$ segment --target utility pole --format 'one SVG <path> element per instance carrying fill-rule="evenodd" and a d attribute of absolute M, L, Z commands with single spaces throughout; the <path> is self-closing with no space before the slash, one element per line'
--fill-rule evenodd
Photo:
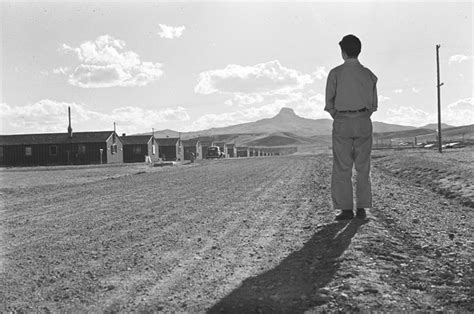
<path fill-rule="evenodd" d="M 437 96 L 438 116 L 438 134 L 439 152 L 442 153 L 442 139 L 441 120 L 441 108 L 440 91 L 440 87 L 445 83 L 440 83 L 440 77 L 439 56 L 439 50 L 440 46 L 438 43 L 436 46 L 436 52 L 437 72 Z"/>

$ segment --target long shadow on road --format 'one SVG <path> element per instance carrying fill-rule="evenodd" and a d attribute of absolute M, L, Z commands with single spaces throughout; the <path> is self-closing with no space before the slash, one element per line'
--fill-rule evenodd
<path fill-rule="evenodd" d="M 365 220 L 354 219 L 348 222 L 340 222 L 329 224 L 313 235 L 311 239 L 305 244 L 301 250 L 293 252 L 274 268 L 255 277 L 246 279 L 241 285 L 209 309 L 208 313 L 301 313 L 317 305 L 321 305 L 325 300 L 318 297 L 317 291 L 328 284 L 333 278 L 341 262 L 340 257 L 348 247 L 360 226 L 368 221 Z"/>

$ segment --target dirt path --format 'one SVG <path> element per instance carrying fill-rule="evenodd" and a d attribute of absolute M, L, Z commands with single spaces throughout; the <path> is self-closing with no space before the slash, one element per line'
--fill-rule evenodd
<path fill-rule="evenodd" d="M 447 199 L 424 186 L 414 186 L 382 169 L 383 163 L 374 168 L 373 176 L 376 210 L 371 211 L 367 221 L 355 220 L 345 223 L 334 223 L 329 190 L 331 159 L 322 155 L 210 161 L 174 168 L 131 171 L 130 175 L 95 177 L 91 183 L 64 177 L 54 184 L 1 188 L 2 241 L 5 252 L 5 271 L 0 274 L 0 310 L 109 310 L 118 311 L 145 310 L 204 312 L 299 312 L 329 309 L 439 309 L 472 310 L 472 260 L 473 238 L 469 231 L 473 228 L 473 213 L 456 199 Z"/>

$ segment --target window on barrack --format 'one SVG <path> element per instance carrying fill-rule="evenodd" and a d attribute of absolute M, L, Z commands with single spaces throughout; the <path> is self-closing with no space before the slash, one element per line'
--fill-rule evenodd
<path fill-rule="evenodd" d="M 26 148 L 25 146 L 25 156 L 32 156 L 32 148 L 31 146 L 27 146 Z"/>
<path fill-rule="evenodd" d="M 135 145 L 137 146 L 133 146 L 133 153 L 136 154 L 140 154 L 142 152 L 141 147 L 140 145 Z"/>
<path fill-rule="evenodd" d="M 57 156 L 57 147 L 56 145 L 52 145 L 50 146 L 49 147 L 49 155 L 52 156 Z"/>
<path fill-rule="evenodd" d="M 118 150 L 117 144 L 112 144 L 111 147 L 111 154 L 115 154 L 119 151 Z"/>
<path fill-rule="evenodd" d="M 86 150 L 86 145 L 82 144 L 79 144 L 78 147 L 78 152 L 81 154 L 85 154 Z"/>

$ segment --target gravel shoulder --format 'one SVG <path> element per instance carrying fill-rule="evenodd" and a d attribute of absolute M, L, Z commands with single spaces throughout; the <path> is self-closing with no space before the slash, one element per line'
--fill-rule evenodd
<path fill-rule="evenodd" d="M 392 169 L 406 167 L 398 162 L 407 156 L 376 153 L 372 174 L 375 208 L 369 212 L 369 219 L 334 223 L 329 191 L 331 160 L 328 155 L 314 155 L 203 161 L 188 165 L 156 169 L 138 165 L 119 170 L 120 174 L 89 172 L 91 180 L 84 180 L 84 169 L 71 170 L 74 175 L 63 176 L 61 172 L 47 184 L 41 184 L 41 173 L 35 173 L 35 180 L 20 181 L 1 188 L 0 221 L 3 261 L 0 277 L 0 311 L 96 311 L 275 312 L 316 312 L 328 310 L 391 310 L 406 309 L 472 311 L 473 261 L 473 213 L 461 194 L 448 197 L 424 181 L 417 183 L 412 178 L 396 174 Z M 3 181 L 19 174 L 13 172 L 1 172 Z M 473 184 L 471 176 L 464 179 Z"/>

